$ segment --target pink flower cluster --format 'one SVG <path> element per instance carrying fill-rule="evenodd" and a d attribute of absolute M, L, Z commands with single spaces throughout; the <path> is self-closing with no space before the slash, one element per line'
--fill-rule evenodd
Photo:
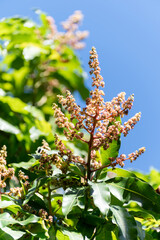
<path fill-rule="evenodd" d="M 6 159 L 7 155 L 6 146 L 4 145 L 0 151 L 0 188 L 4 188 L 6 187 L 6 183 L 5 181 L 10 178 L 11 179 L 14 175 L 14 169 L 12 168 L 8 168 L 7 170 L 6 163 Z"/>
<path fill-rule="evenodd" d="M 14 176 L 15 172 L 13 168 L 7 168 L 6 164 L 7 164 L 6 160 L 7 154 L 7 149 L 5 145 L 1 148 L 0 153 L 0 199 L 1 197 L 1 193 L 6 194 L 10 196 L 12 195 L 17 196 L 22 196 L 23 192 L 23 188 L 21 187 L 14 187 L 9 189 L 9 191 L 5 192 L 6 184 L 6 180 L 8 179 L 12 179 Z M 19 177 L 22 182 L 23 179 L 23 183 L 24 187 L 28 187 L 29 183 L 27 180 L 28 180 L 28 176 L 24 175 L 24 174 L 21 170 L 19 173 Z"/>
<path fill-rule="evenodd" d="M 76 138 L 88 144 L 89 148 L 89 155 L 88 161 L 92 162 L 91 168 L 97 169 L 98 165 L 100 168 L 100 163 L 97 163 L 96 151 L 98 151 L 102 146 L 106 151 L 109 147 L 109 144 L 114 140 L 118 140 L 121 134 L 127 135 L 131 129 L 133 129 L 136 124 L 140 119 L 141 113 L 138 113 L 123 124 L 120 122 L 124 115 L 128 115 L 129 110 L 132 108 L 134 99 L 133 94 L 125 100 L 125 94 L 126 93 L 122 92 L 115 97 L 109 102 L 104 102 L 104 92 L 99 88 L 104 87 L 104 83 L 103 78 L 100 74 L 100 69 L 99 65 L 98 56 L 94 46 L 90 52 L 90 58 L 89 65 L 91 69 L 90 74 L 94 76 L 92 76 L 92 86 L 96 88 L 90 92 L 90 97 L 86 101 L 86 107 L 82 109 L 76 103 L 74 98 L 68 90 L 66 96 L 67 97 L 58 96 L 59 102 L 63 107 L 64 109 L 68 111 L 70 117 L 66 117 L 61 108 L 59 108 L 55 103 L 53 106 L 55 121 L 59 128 L 64 128 L 64 135 L 70 140 Z M 124 154 L 114 160 L 114 166 L 119 164 L 122 168 L 124 164 L 123 162 L 128 159 L 132 161 L 136 159 L 139 155 L 145 151 L 145 148 L 142 148 L 135 152 L 136 153 L 131 153 L 127 159 Z M 84 129 L 89 135 L 90 137 L 88 141 L 84 135 Z M 113 160 L 110 165 L 113 166 Z"/>
<path fill-rule="evenodd" d="M 49 16 L 47 18 L 50 29 L 50 33 L 48 36 L 48 38 L 56 40 L 58 40 L 60 44 L 67 44 L 75 49 L 81 49 L 85 46 L 84 42 L 82 42 L 88 35 L 88 31 L 79 31 L 78 29 L 80 24 L 83 19 L 83 13 L 82 15 L 81 11 L 75 11 L 73 15 L 72 15 L 64 22 L 62 22 L 62 27 L 64 28 L 65 32 L 58 32 L 56 27 L 55 22 L 53 18 Z"/>

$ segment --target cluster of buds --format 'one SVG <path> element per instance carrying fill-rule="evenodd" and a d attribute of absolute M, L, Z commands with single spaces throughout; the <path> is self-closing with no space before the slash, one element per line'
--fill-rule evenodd
<path fill-rule="evenodd" d="M 39 160 L 39 165 L 36 165 L 30 168 L 30 171 L 36 171 L 37 173 L 43 171 L 49 176 L 52 175 L 53 172 L 52 167 L 54 165 L 58 168 L 64 173 L 66 173 L 70 162 L 74 162 L 83 164 L 85 165 L 86 164 L 82 157 L 78 156 L 75 156 L 71 150 L 66 147 L 56 134 L 55 135 L 55 142 L 56 148 L 58 151 L 58 153 L 48 154 L 48 151 L 52 150 L 49 147 L 48 143 L 44 140 L 42 142 L 43 146 L 38 148 L 38 153 L 41 153 L 41 156 Z M 23 177 L 22 171 L 20 175 Z"/>
<path fill-rule="evenodd" d="M 82 183 L 81 179 L 72 178 L 66 177 L 67 178 L 63 177 L 65 178 L 56 179 L 56 178 L 52 180 L 51 181 L 52 186 L 56 188 L 63 188 L 65 190 L 68 188 L 72 187 L 76 187 L 80 186 L 78 187 L 82 186 L 83 183 Z"/>
<path fill-rule="evenodd" d="M 27 191 L 30 185 L 29 180 L 28 182 L 29 177 L 28 176 L 24 174 L 25 173 L 20 170 L 18 174 L 19 179 L 21 183 L 22 185 L 23 183 L 23 187 L 24 186 Z"/>
<path fill-rule="evenodd" d="M 12 179 L 13 178 L 15 173 L 13 168 L 7 168 L 6 163 L 7 165 L 6 159 L 7 155 L 6 146 L 3 146 L 1 150 L 0 151 L 0 189 L 4 189 L 2 190 L 0 190 L 0 194 L 1 193 L 11 196 L 16 196 L 21 197 L 23 194 L 23 189 L 22 187 L 18 187 L 10 188 L 8 192 L 7 190 L 5 193 L 6 184 L 6 180 L 8 179 Z M 20 170 L 19 175 L 20 180 L 24 180 L 23 185 L 27 187 L 29 184 L 27 180 L 28 178 L 28 176 L 25 176 L 23 172 L 21 171 Z"/>
<path fill-rule="evenodd" d="M 128 154 L 128 156 L 127 158 L 125 154 L 121 154 L 118 158 L 117 156 L 115 163 L 113 163 L 113 167 L 115 167 L 118 163 L 122 168 L 124 165 L 124 161 L 129 160 L 130 160 L 131 163 L 137 159 L 141 154 L 145 152 L 145 147 L 140 148 L 137 152 L 137 149 L 135 152 Z"/>
<path fill-rule="evenodd" d="M 145 152 L 145 147 L 141 147 L 143 148 L 139 148 L 139 150 L 132 153 L 128 155 L 128 159 L 130 159 L 130 162 L 135 161 L 141 154 Z"/>
<path fill-rule="evenodd" d="M 23 188 L 21 187 L 13 187 L 15 188 L 10 188 L 10 191 L 6 193 L 7 195 L 12 196 L 10 195 L 21 197 L 23 193 Z"/>
<path fill-rule="evenodd" d="M 126 99 L 124 91 L 119 94 L 109 102 L 104 102 L 104 92 L 99 88 L 104 87 L 104 83 L 103 78 L 100 74 L 100 69 L 99 65 L 98 56 L 94 46 L 90 52 L 90 58 L 89 65 L 91 69 L 90 74 L 95 74 L 92 78 L 92 86 L 96 88 L 90 92 L 90 97 L 86 101 L 86 107 L 82 109 L 76 103 L 74 98 L 68 90 L 66 96 L 67 97 L 58 96 L 60 104 L 67 110 L 70 115 L 69 119 L 55 103 L 53 106 L 55 120 L 59 128 L 64 128 L 64 134 L 68 140 L 72 140 L 75 138 L 80 140 L 88 144 L 89 150 L 89 154 L 87 166 L 91 167 L 91 171 L 95 171 L 98 167 L 100 168 L 101 163 L 97 162 L 96 155 L 96 151 L 103 147 L 105 151 L 108 149 L 113 140 L 119 140 L 121 133 L 126 137 L 130 130 L 133 129 L 136 124 L 140 119 L 141 113 L 138 113 L 123 124 L 121 123 L 121 119 L 124 115 L 128 115 L 129 110 L 133 107 L 134 95 L 132 95 Z M 138 152 L 132 153 L 126 158 L 124 154 L 116 159 L 112 159 L 110 166 L 114 167 L 114 166 L 118 164 L 122 167 L 124 166 L 124 161 L 128 159 L 132 161 L 136 159 L 139 155 L 145 151 L 145 148 L 140 148 Z M 84 133 L 84 129 L 90 136 L 89 142 L 85 137 Z M 59 151 L 63 153 L 64 150 L 61 144 Z M 54 144 L 58 145 L 58 142 Z"/>
<path fill-rule="evenodd" d="M 0 188 L 5 188 L 6 186 L 6 182 L 4 182 L 8 179 L 11 179 L 14 175 L 14 169 L 12 168 L 8 168 L 7 170 L 6 164 L 6 160 L 7 154 L 6 147 L 5 145 L 1 148 L 0 153 Z"/>
<path fill-rule="evenodd" d="M 141 115 L 140 111 L 139 113 L 135 114 L 135 116 L 130 119 L 126 122 L 124 124 L 123 132 L 124 136 L 126 136 L 130 130 L 134 128 L 135 124 L 140 120 Z"/>
<path fill-rule="evenodd" d="M 40 209 L 39 212 L 39 216 L 44 220 L 50 223 L 54 222 L 53 221 L 53 216 L 49 215 L 48 217 L 48 213 L 43 209 Z"/>
<path fill-rule="evenodd" d="M 65 31 L 66 32 L 58 32 L 55 23 L 54 19 L 51 16 L 47 17 L 48 22 L 50 30 L 50 34 L 48 36 L 49 39 L 58 40 L 59 43 L 62 44 L 66 44 L 70 46 L 75 49 L 81 49 L 85 46 L 84 42 L 82 42 L 88 35 L 88 31 L 80 31 L 78 30 L 79 26 L 83 19 L 83 15 L 82 15 L 81 11 L 75 11 L 73 15 L 72 15 L 64 22 L 62 22 L 62 26 Z"/>
<path fill-rule="evenodd" d="M 23 204 L 25 205 L 22 205 L 23 210 L 29 212 L 33 214 L 37 214 L 37 211 L 27 204 Z"/>
<path fill-rule="evenodd" d="M 49 176 L 52 175 L 53 171 L 52 170 L 52 165 L 54 165 L 58 168 L 61 168 L 61 164 L 62 160 L 61 159 L 57 154 L 53 154 L 49 155 L 48 154 L 47 152 L 42 151 L 41 156 L 39 160 L 39 164 L 34 166 L 28 169 L 32 172 L 37 172 L 35 173 L 44 172 Z"/>

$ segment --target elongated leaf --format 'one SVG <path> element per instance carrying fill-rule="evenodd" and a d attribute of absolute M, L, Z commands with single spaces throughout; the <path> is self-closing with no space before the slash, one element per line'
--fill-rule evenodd
<path fill-rule="evenodd" d="M 0 201 L 0 208 L 2 209 L 6 208 L 11 210 L 12 209 L 15 211 L 13 212 L 17 211 L 16 212 L 22 208 L 13 201 L 9 201 L 3 200 L 5 201 Z"/>
<path fill-rule="evenodd" d="M 6 213 L 0 214 L 0 228 L 3 228 L 11 224 L 13 225 L 14 224 L 19 224 L 23 226 L 31 223 L 37 223 L 40 219 L 40 218 L 32 214 L 25 220 L 21 221 L 15 220 L 14 217 L 13 219 L 9 213 L 5 212 Z"/>
<path fill-rule="evenodd" d="M 8 122 L 1 118 L 0 119 L 0 131 L 6 132 L 14 134 L 19 134 L 20 132 L 20 130 L 16 127 Z"/>
<path fill-rule="evenodd" d="M 35 159 L 33 158 L 27 162 L 14 163 L 10 164 L 12 167 L 17 168 L 29 169 L 29 168 L 37 163 L 38 165 L 38 161 Z"/>
<path fill-rule="evenodd" d="M 20 231 L 16 230 L 18 231 L 12 230 L 12 229 L 8 227 L 3 227 L 5 228 L 0 229 L 0 240 L 16 240 L 21 238 L 25 233 L 25 232 Z"/>
<path fill-rule="evenodd" d="M 76 232 L 72 231 L 62 230 L 63 234 L 68 236 L 70 240 L 76 240 L 74 239 L 79 240 L 83 240 L 84 239 L 81 233 Z"/>
<path fill-rule="evenodd" d="M 62 211 L 65 216 L 66 216 L 72 211 L 74 207 L 78 207 L 79 208 L 84 209 L 85 205 L 84 204 L 84 190 L 83 188 L 79 188 L 75 189 L 71 188 L 72 189 L 67 189 L 65 192 L 65 194 L 63 198 L 62 207 Z"/>
<path fill-rule="evenodd" d="M 12 197 L 5 195 L 1 195 L 0 208 L 2 209 L 6 209 L 16 214 L 17 214 L 17 212 L 21 210 L 21 206 L 19 205 L 18 204 Z"/>
<path fill-rule="evenodd" d="M 70 171 L 79 176 L 80 176 L 84 177 L 85 173 L 85 170 L 83 166 L 81 165 L 75 164 L 77 165 L 71 164 L 70 163 L 69 169 Z"/>
<path fill-rule="evenodd" d="M 111 193 L 119 199 L 120 201 L 127 202 L 130 200 L 136 201 L 138 203 L 145 209 L 157 212 L 158 211 L 160 211 L 160 195 L 158 195 L 155 191 L 148 183 L 136 178 L 132 177 L 127 178 L 117 177 L 106 181 L 108 187 Z"/>
<path fill-rule="evenodd" d="M 91 196 L 93 197 L 94 205 L 98 207 L 102 214 L 106 215 L 109 209 L 109 206 L 111 198 L 110 194 L 109 189 L 106 183 L 95 183 L 89 182 L 89 183 L 91 186 Z"/>
<path fill-rule="evenodd" d="M 116 176 L 121 177 L 135 177 L 136 179 L 136 174 L 135 176 L 134 172 L 120 168 L 116 168 L 114 169 L 108 169 L 108 172 L 112 172 L 115 173 Z"/>
<path fill-rule="evenodd" d="M 134 202 L 130 202 L 129 204 L 125 206 L 131 215 L 132 215 L 137 218 L 149 220 L 156 221 L 157 218 L 158 220 L 160 216 L 157 216 L 158 213 L 154 214 L 156 213 L 146 210 L 145 210 L 136 203 Z"/>
<path fill-rule="evenodd" d="M 113 214 L 114 220 L 115 218 L 115 222 L 119 227 L 120 231 L 119 238 L 121 240 L 136 240 L 137 238 L 138 230 L 137 232 L 137 227 L 136 223 L 134 219 L 125 209 L 118 206 L 114 206 L 110 208 Z"/>
<path fill-rule="evenodd" d="M 25 110 L 25 108 L 27 105 L 22 101 L 18 98 L 14 98 L 9 96 L 3 96 L 5 97 L 0 96 L 0 102 L 2 102 L 8 104 L 8 105 L 13 112 L 15 112 L 23 114 L 27 114 L 27 110 Z"/>
<path fill-rule="evenodd" d="M 28 112 L 32 114 L 33 117 L 34 115 L 34 117 L 39 119 L 40 120 L 44 120 L 44 114 L 41 112 L 43 111 L 41 111 L 35 107 L 30 105 L 27 105 L 24 109 L 28 111 Z"/>
<path fill-rule="evenodd" d="M 0 214 L 0 228 L 3 228 L 11 224 L 14 224 L 18 222 L 13 218 L 11 216 L 9 213 L 5 212 L 6 213 Z"/>

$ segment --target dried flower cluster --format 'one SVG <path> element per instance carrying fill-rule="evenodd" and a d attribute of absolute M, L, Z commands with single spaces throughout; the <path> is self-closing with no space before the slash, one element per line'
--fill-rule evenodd
<path fill-rule="evenodd" d="M 48 217 L 48 213 L 43 209 L 40 209 L 39 211 L 39 215 L 41 218 L 49 223 L 52 223 L 53 221 L 53 216 L 49 215 Z"/>
<path fill-rule="evenodd" d="M 15 172 L 13 168 L 7 168 L 6 163 L 7 165 L 6 159 L 7 155 L 6 146 L 4 145 L 0 151 L 0 196 L 3 192 L 3 194 L 6 194 L 10 196 L 12 195 L 21 197 L 23 193 L 23 189 L 22 187 L 18 187 L 10 188 L 9 191 L 5 191 L 6 185 L 6 180 L 14 177 Z M 27 180 L 28 180 L 28 176 L 24 175 L 24 174 L 21 170 L 19 173 L 19 177 L 22 182 L 24 187 L 28 189 L 29 183 Z"/>
<path fill-rule="evenodd" d="M 66 94 L 66 97 L 58 96 L 60 104 L 67 110 L 70 115 L 70 118 L 67 118 L 60 108 L 55 104 L 53 104 L 54 115 L 59 128 L 64 128 L 64 134 L 68 140 L 72 140 L 75 138 L 80 140 L 88 144 L 89 149 L 88 154 L 88 162 L 86 163 L 89 173 L 96 170 L 101 167 L 101 163 L 97 161 L 96 151 L 103 147 L 106 151 L 109 147 L 109 144 L 114 140 L 118 140 L 121 134 L 127 136 L 128 132 L 133 129 L 135 125 L 140 119 L 141 113 L 137 113 L 137 114 L 122 125 L 121 123 L 121 119 L 124 115 L 128 115 L 129 111 L 132 107 L 134 99 L 133 94 L 125 100 L 125 93 L 121 92 L 118 96 L 114 98 L 109 102 L 104 102 L 103 96 L 105 95 L 103 91 L 100 87 L 104 88 L 104 83 L 103 78 L 100 74 L 100 69 L 99 65 L 98 56 L 94 46 L 90 52 L 90 58 L 89 65 L 91 69 L 90 74 L 94 76 L 92 76 L 92 86 L 96 88 L 90 92 L 90 97 L 86 101 L 86 107 L 82 109 L 76 103 L 74 98 L 68 90 Z M 115 167 L 118 163 L 122 168 L 124 165 L 124 161 L 128 159 L 132 162 L 134 160 L 145 151 L 145 148 L 141 148 L 134 153 L 129 154 L 127 158 L 124 154 L 123 154 L 115 159 L 112 159 L 111 163 L 106 167 L 110 166 Z M 55 143 L 57 145 L 60 152 L 63 152 L 64 147 L 63 143 L 59 141 Z M 81 132 L 86 130 L 90 136 L 89 141 L 85 138 L 83 132 Z M 66 155 L 68 156 L 72 155 L 71 150 L 69 153 L 65 152 Z M 83 163 L 85 162 L 81 160 Z"/>
<path fill-rule="evenodd" d="M 66 44 L 70 46 L 75 49 L 81 49 L 86 45 L 81 41 L 84 39 L 88 36 L 88 31 L 79 31 L 78 29 L 80 24 L 83 19 L 83 15 L 82 15 L 81 11 L 75 11 L 73 15 L 72 15 L 64 22 L 62 22 L 62 27 L 64 28 L 65 32 L 58 32 L 56 27 L 55 22 L 53 18 L 49 16 L 47 18 L 50 29 L 50 33 L 48 36 L 49 40 L 50 39 L 58 40 L 60 44 Z"/>
<path fill-rule="evenodd" d="M 23 197 L 24 193 L 24 191 L 27 191 L 30 185 L 29 180 L 28 182 L 29 177 L 26 175 L 20 170 L 18 174 L 18 177 L 21 184 L 21 186 L 23 185 L 23 187 L 15 187 L 11 188 L 10 187 L 10 191 L 6 193 L 6 194 L 10 196 L 12 195 L 20 197 Z"/>
<path fill-rule="evenodd" d="M 43 171 L 49 176 L 51 176 L 54 170 L 53 170 L 52 166 L 54 165 L 58 168 L 64 173 L 66 173 L 70 162 L 80 163 L 82 164 L 86 164 L 83 158 L 82 157 L 73 155 L 72 151 L 66 147 L 63 143 L 58 137 L 59 136 L 55 135 L 55 142 L 56 148 L 58 151 L 58 153 L 48 154 L 48 151 L 51 151 L 48 144 L 44 139 L 42 142 L 42 147 L 38 148 L 38 153 L 42 154 L 39 160 L 39 164 L 34 166 L 29 169 L 32 171 L 36 171 L 37 173 Z M 54 185 L 57 185 L 57 183 L 54 179 Z"/>
<path fill-rule="evenodd" d="M 6 187 L 6 182 L 4 182 L 8 179 L 11 179 L 14 175 L 14 169 L 12 168 L 8 168 L 7 170 L 6 164 L 6 160 L 7 154 L 6 147 L 5 145 L 1 148 L 0 153 L 0 190 L 2 187 L 2 189 Z"/>

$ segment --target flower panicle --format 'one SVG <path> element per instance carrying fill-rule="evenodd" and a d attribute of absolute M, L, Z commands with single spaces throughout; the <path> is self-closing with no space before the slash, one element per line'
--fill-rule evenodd
<path fill-rule="evenodd" d="M 61 128 L 64 128 L 64 134 L 68 140 L 78 139 L 88 144 L 90 151 L 90 158 L 92 163 L 91 166 L 95 169 L 98 165 L 100 168 L 100 163 L 93 163 L 98 159 L 94 151 L 98 151 L 101 147 L 105 150 L 109 149 L 111 142 L 119 140 L 121 134 L 127 136 L 130 130 L 134 128 L 134 127 L 140 119 L 141 113 L 137 113 L 127 121 L 122 124 L 121 120 L 126 114 L 127 116 L 129 111 L 132 108 L 134 100 L 134 96 L 133 94 L 126 99 L 126 92 L 121 92 L 109 102 L 104 102 L 104 92 L 100 88 L 104 88 L 104 82 L 103 78 L 100 73 L 100 69 L 99 65 L 98 56 L 95 48 L 93 46 L 90 52 L 90 58 L 89 65 L 91 69 L 90 74 L 95 76 L 92 77 L 92 85 L 94 89 L 90 91 L 90 97 L 86 99 L 86 106 L 82 109 L 77 105 L 75 100 L 71 93 L 67 90 L 66 97 L 58 95 L 59 102 L 64 109 L 68 111 L 69 115 L 67 118 L 60 107 L 54 103 L 53 107 L 55 119 L 56 124 Z M 131 159 L 131 162 L 144 152 L 144 147 L 142 149 L 131 154 L 127 159 Z M 126 158 L 124 158 L 124 155 L 119 156 L 114 164 L 118 164 L 123 168 L 123 163 Z M 85 139 L 84 131 L 87 131 L 91 140 Z M 112 160 L 110 167 L 113 163 Z"/>
<path fill-rule="evenodd" d="M 15 175 L 15 173 L 14 168 L 7 168 L 7 163 L 6 159 L 7 155 L 7 149 L 5 145 L 1 148 L 0 153 L 0 196 L 1 194 L 2 193 L 10 196 L 14 195 L 15 196 L 19 196 L 21 197 L 23 193 L 23 189 L 22 187 L 18 187 L 10 188 L 9 191 L 5 191 L 6 189 L 6 180 L 8 179 L 12 179 Z M 27 182 L 28 176 L 25 176 L 21 171 L 21 177 L 26 180 L 24 181 Z M 23 178 L 22 176 L 23 174 Z"/>
<path fill-rule="evenodd" d="M 0 188 L 2 188 L 2 189 L 6 187 L 6 181 L 7 179 L 11 179 L 14 175 L 14 173 L 15 173 L 13 168 L 7 168 L 6 164 L 7 164 L 6 160 L 7 154 L 7 149 L 5 145 L 1 148 L 0 153 Z"/>
<path fill-rule="evenodd" d="M 83 19 L 83 13 L 82 15 L 81 11 L 75 11 L 66 21 L 62 22 L 62 26 L 65 31 L 63 32 L 58 32 L 57 27 L 54 20 L 51 16 L 48 16 L 47 19 L 50 31 L 49 35 L 48 33 L 48 37 L 49 39 L 58 40 L 59 44 L 61 45 L 66 44 L 70 46 L 75 49 L 81 49 L 85 47 L 85 43 L 82 41 L 89 35 L 88 31 L 82 31 L 78 30 L 81 23 Z"/>
<path fill-rule="evenodd" d="M 122 154 L 118 157 L 116 159 L 115 165 L 119 164 L 121 167 L 124 167 L 124 161 L 129 160 L 130 160 L 131 163 L 137 159 L 141 154 L 145 152 L 146 148 L 145 150 L 145 147 L 140 147 L 138 151 L 136 149 L 136 151 L 129 154 L 128 153 L 128 157 L 127 158 L 125 154 Z"/>

